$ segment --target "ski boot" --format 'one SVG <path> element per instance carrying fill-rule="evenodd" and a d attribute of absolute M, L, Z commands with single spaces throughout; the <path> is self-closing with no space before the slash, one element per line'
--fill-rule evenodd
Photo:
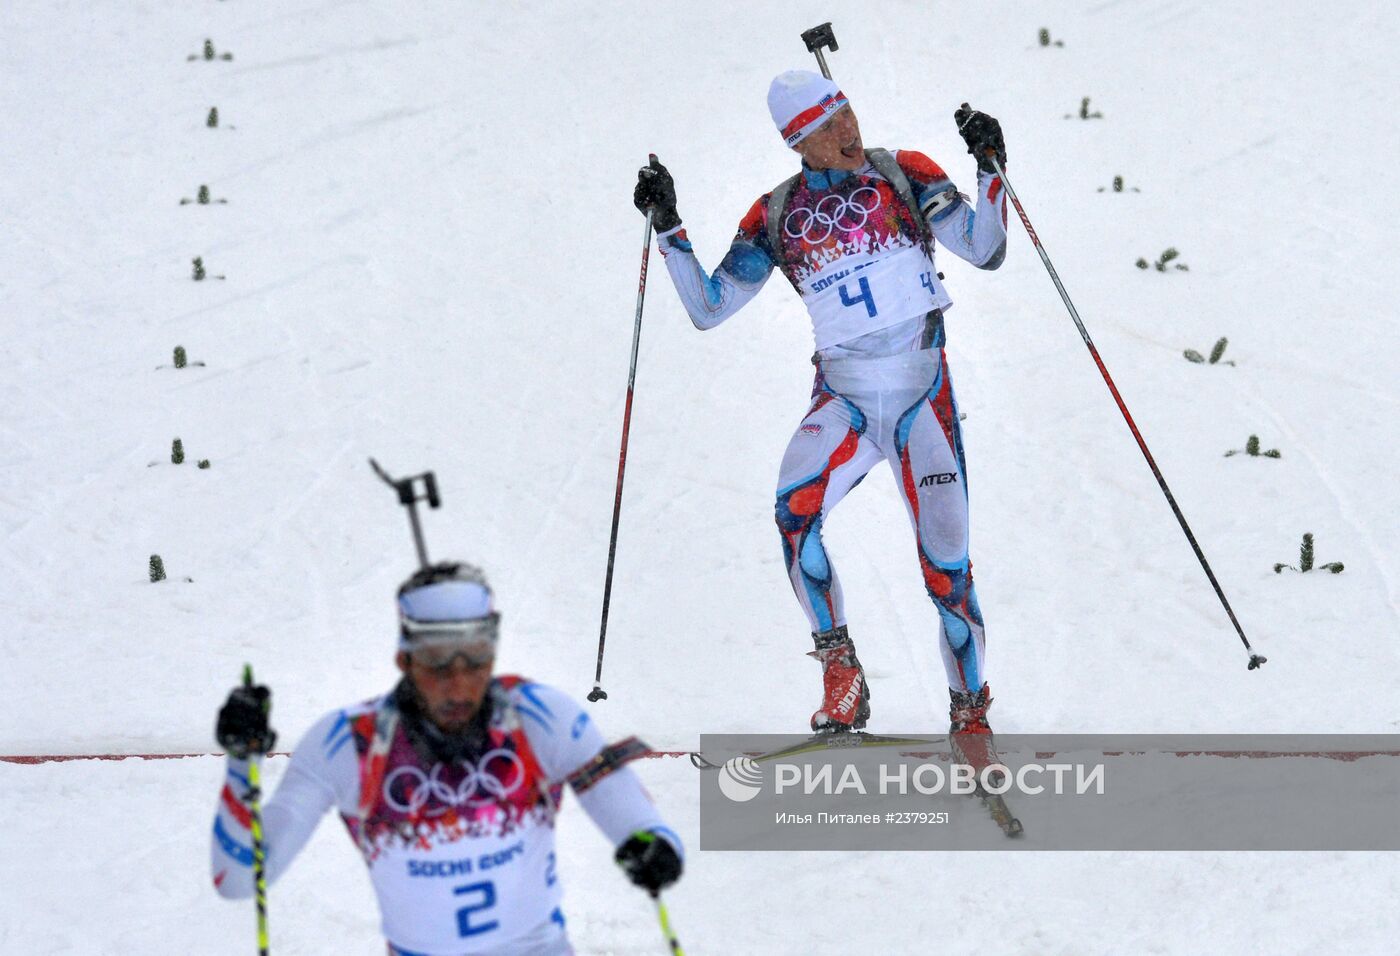
<path fill-rule="evenodd" d="M 979 778 L 985 768 L 1001 761 L 995 750 L 993 733 L 987 720 L 987 710 L 992 702 L 989 686 L 985 684 L 975 693 L 950 689 L 951 704 L 949 741 L 955 761 L 972 767 Z"/>
<path fill-rule="evenodd" d="M 870 692 L 852 642 L 849 638 L 845 625 L 829 631 L 813 634 L 815 649 L 808 655 L 822 662 L 824 695 L 822 705 L 811 717 L 811 729 L 818 733 L 843 733 L 858 730 L 866 726 L 870 713 Z"/>

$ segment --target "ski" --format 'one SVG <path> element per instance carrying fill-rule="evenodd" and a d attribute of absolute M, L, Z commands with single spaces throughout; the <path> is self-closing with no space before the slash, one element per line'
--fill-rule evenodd
<path fill-rule="evenodd" d="M 922 747 L 929 749 L 931 745 L 937 743 L 937 738 L 921 738 L 888 736 L 868 733 L 863 731 L 816 734 L 794 745 L 770 752 L 749 755 L 757 763 L 823 750 L 848 749 L 863 747 Z M 719 765 L 710 761 L 698 752 L 691 752 L 689 756 L 693 766 L 702 770 L 718 769 Z"/>
<path fill-rule="evenodd" d="M 1020 836 L 1025 831 L 1020 821 L 1012 812 L 1001 794 L 994 794 L 986 790 L 979 778 L 972 796 L 976 797 L 1008 839 Z M 1000 758 L 991 742 L 991 735 L 987 735 L 987 750 L 976 758 L 966 747 L 969 740 L 978 741 L 982 735 L 951 733 L 948 740 L 954 761 L 973 767 L 988 767 L 994 763 L 1000 763 Z M 993 774 L 995 785 L 1000 786 L 1005 780 L 999 771 Z"/>
<path fill-rule="evenodd" d="M 974 795 L 979 799 L 982 805 L 988 812 L 992 819 L 1008 838 L 1016 838 L 1023 834 L 1024 828 L 1021 822 L 1012 812 L 1000 794 L 991 794 L 979 785 Z"/>

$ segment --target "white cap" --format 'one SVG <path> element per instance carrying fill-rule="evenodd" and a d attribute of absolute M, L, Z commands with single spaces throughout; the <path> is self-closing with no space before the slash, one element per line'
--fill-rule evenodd
<path fill-rule="evenodd" d="M 832 114 L 848 104 L 848 100 L 833 81 L 811 71 L 793 70 L 778 75 L 771 83 L 767 100 L 772 119 L 787 145 L 793 146 L 825 124 Z"/>

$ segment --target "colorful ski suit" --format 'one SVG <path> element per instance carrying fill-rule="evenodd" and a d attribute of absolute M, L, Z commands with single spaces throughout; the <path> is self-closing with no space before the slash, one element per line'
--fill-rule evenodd
<path fill-rule="evenodd" d="M 943 314 L 953 305 L 911 210 L 870 162 L 853 172 L 804 168 L 782 208 L 779 255 L 774 255 L 769 226 L 771 192 L 759 198 L 744 217 L 726 256 L 712 276 L 704 272 L 682 227 L 659 235 L 659 245 L 674 284 L 696 328 L 712 329 L 750 302 L 778 266 L 802 297 L 812 320 L 817 370 L 810 407 L 791 439 L 780 470 L 775 511 L 791 583 L 815 633 L 847 623 L 839 582 L 821 539 L 822 522 L 845 494 L 883 457 L 892 467 L 915 530 L 922 577 L 939 616 L 942 655 L 950 688 L 978 690 L 983 682 L 984 634 L 968 556 L 968 506 L 965 465 L 956 403 L 944 351 Z M 981 269 L 998 268 L 1007 242 L 1005 198 L 999 176 L 979 173 L 976 207 L 968 203 L 937 164 L 917 151 L 892 152 L 937 243 Z"/>
<path fill-rule="evenodd" d="M 585 711 L 563 692 L 516 677 L 496 677 L 489 692 L 490 716 L 483 739 L 473 751 L 445 764 L 415 744 L 393 694 L 325 715 L 298 744 L 280 784 L 262 814 L 268 881 L 277 879 L 303 847 L 328 809 L 336 807 L 368 866 L 390 952 L 402 956 L 514 953 L 554 956 L 571 952 L 565 931 L 554 846 L 554 822 L 566 778 L 578 793 L 580 803 L 615 847 L 639 830 L 653 830 L 681 850 L 679 837 L 665 825 L 634 773 L 625 766 L 584 779 L 574 774 L 604 751 L 602 736 Z M 230 758 L 211 844 L 211 868 L 216 887 L 225 897 L 248 897 L 253 893 L 247 762 Z"/>

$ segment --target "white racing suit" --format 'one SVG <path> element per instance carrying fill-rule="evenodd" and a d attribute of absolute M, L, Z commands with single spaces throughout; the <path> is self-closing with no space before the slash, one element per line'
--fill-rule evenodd
<path fill-rule="evenodd" d="M 335 807 L 364 857 L 379 903 L 383 932 L 393 956 L 459 956 L 463 954 L 510 954 L 514 956 L 561 956 L 572 952 L 567 938 L 554 847 L 554 821 L 566 779 L 586 811 L 615 847 L 639 830 L 653 831 L 682 851 L 679 837 L 666 826 L 631 769 L 607 761 L 602 735 L 581 707 L 561 691 L 512 676 L 494 678 L 488 696 L 490 718 L 479 746 L 446 764 L 414 742 L 411 721 L 399 712 L 394 694 L 326 715 L 301 739 L 277 790 L 262 812 L 268 882 L 278 879 L 301 850 L 328 809 Z M 230 758 L 211 844 L 211 875 L 221 895 L 234 898 L 254 895 L 246 762 Z"/>
<path fill-rule="evenodd" d="M 807 305 L 814 331 L 817 371 L 811 404 L 782 457 L 775 514 L 791 583 L 814 632 L 826 632 L 847 623 L 839 581 L 822 542 L 821 526 L 829 513 L 881 458 L 890 463 L 913 524 L 923 582 L 938 611 L 942 654 L 950 688 L 977 691 L 984 684 L 984 633 L 970 568 L 965 463 L 952 384 L 944 353 L 943 313 L 952 305 L 911 211 L 890 183 L 869 163 L 855 172 L 804 169 L 784 203 L 780 256 L 773 255 L 768 224 L 770 193 L 759 198 L 745 216 L 725 258 L 711 277 L 700 265 L 682 227 L 658 236 L 667 269 L 693 322 L 700 330 L 716 327 L 754 297 L 778 263 Z M 1005 198 L 999 176 L 980 173 L 975 209 L 956 189 L 941 168 L 920 152 L 896 151 L 895 158 L 936 241 L 979 268 L 998 268 L 1007 243 Z"/>

